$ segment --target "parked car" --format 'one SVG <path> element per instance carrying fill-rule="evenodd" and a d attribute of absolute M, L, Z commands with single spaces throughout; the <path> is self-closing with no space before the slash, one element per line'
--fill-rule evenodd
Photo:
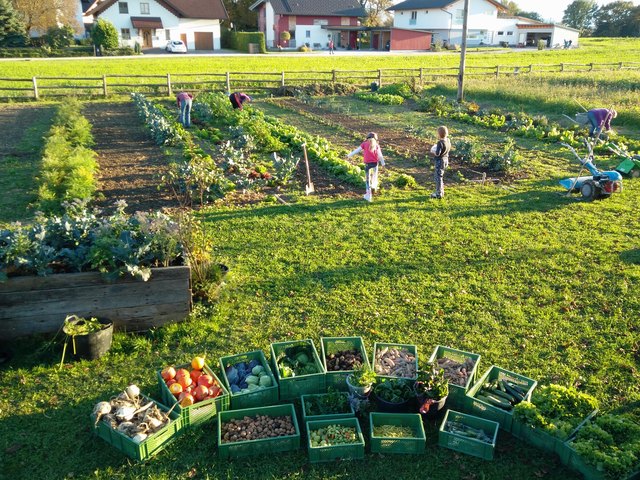
<path fill-rule="evenodd" d="M 172 40 L 167 43 L 167 44 L 165 48 L 167 52 L 178 53 L 187 53 L 187 48 L 185 44 L 185 43 L 180 40 Z"/>

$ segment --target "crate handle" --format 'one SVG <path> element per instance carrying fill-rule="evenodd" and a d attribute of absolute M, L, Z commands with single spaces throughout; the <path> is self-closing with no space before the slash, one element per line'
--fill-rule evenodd
<path fill-rule="evenodd" d="M 567 438 L 568 439 L 564 442 L 567 443 L 574 439 L 578 432 L 581 427 L 586 423 L 596 416 L 599 411 L 597 408 L 589 414 L 571 433 Z"/>

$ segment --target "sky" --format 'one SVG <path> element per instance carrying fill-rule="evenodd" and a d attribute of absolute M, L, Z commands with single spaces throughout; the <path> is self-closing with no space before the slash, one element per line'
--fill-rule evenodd
<path fill-rule="evenodd" d="M 567 7 L 574 0 L 514 0 L 521 10 L 526 11 L 534 11 L 539 13 L 545 21 L 551 20 L 557 23 L 561 22 L 564 12 Z M 598 0 L 597 3 L 601 6 L 611 2 L 612 0 Z M 634 5 L 640 5 L 640 0 L 633 0 Z"/>

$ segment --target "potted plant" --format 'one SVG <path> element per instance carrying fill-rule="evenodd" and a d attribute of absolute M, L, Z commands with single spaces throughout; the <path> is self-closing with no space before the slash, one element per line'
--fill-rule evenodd
<path fill-rule="evenodd" d="M 74 315 L 70 315 L 65 318 L 62 329 L 66 336 L 62 354 L 61 367 L 63 363 L 69 338 L 71 338 L 73 349 L 73 353 L 80 358 L 92 360 L 99 358 L 110 349 L 112 341 L 113 323 L 106 321 L 102 321 L 94 317 L 89 318 L 85 318 Z"/>
<path fill-rule="evenodd" d="M 394 413 L 400 413 L 409 411 L 412 404 L 415 398 L 415 394 L 411 386 L 411 381 L 403 378 L 384 378 L 382 381 L 376 384 L 373 390 L 373 396 L 376 402 L 379 411 Z"/>
<path fill-rule="evenodd" d="M 419 410 L 421 414 L 429 416 L 436 415 L 444 406 L 449 392 L 448 381 L 444 374 L 444 370 L 438 367 L 436 362 L 430 362 L 427 370 L 422 370 L 418 372 L 418 377 L 414 385 L 414 390 L 419 406 Z"/>
<path fill-rule="evenodd" d="M 366 396 L 370 392 L 372 387 L 376 380 L 376 374 L 372 368 L 365 364 L 359 366 L 355 366 L 353 372 L 346 377 L 346 380 L 350 393 L 361 396 Z"/>

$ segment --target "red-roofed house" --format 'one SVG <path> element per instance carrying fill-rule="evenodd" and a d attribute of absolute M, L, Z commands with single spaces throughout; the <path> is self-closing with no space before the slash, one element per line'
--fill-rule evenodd
<path fill-rule="evenodd" d="M 169 40 L 182 40 L 190 50 L 220 50 L 220 23 L 229 17 L 221 0 L 129 0 L 125 1 L 111 0 L 95 0 L 87 10 L 85 15 L 103 19 L 112 23 L 119 32 L 121 45 L 133 47 L 137 42 L 142 48 L 164 48 Z"/>

